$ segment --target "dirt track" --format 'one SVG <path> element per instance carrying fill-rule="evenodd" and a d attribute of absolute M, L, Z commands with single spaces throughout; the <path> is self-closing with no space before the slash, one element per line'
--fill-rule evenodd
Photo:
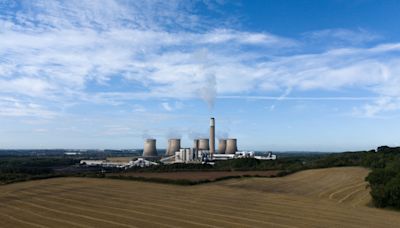
<path fill-rule="evenodd" d="M 361 168 L 334 168 L 306 171 L 282 178 L 259 178 L 237 179 L 196 186 L 178 186 L 118 180 L 74 178 L 62 178 L 19 183 L 0 187 L 0 227 L 211 227 L 372 227 L 397 227 L 400 223 L 400 213 L 372 208 L 365 206 L 369 199 L 368 192 L 365 188 L 363 180 L 368 171 Z"/>

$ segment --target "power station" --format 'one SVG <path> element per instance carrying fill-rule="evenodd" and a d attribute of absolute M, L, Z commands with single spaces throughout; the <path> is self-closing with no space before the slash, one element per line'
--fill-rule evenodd
<path fill-rule="evenodd" d="M 266 156 L 255 156 L 255 153 L 251 151 L 238 151 L 237 140 L 236 138 L 221 138 L 218 142 L 218 149 L 216 154 L 215 132 L 216 124 L 215 118 L 210 118 L 209 134 L 209 138 L 197 138 L 193 140 L 193 146 L 190 148 L 181 148 L 181 139 L 175 138 L 168 139 L 168 141 L 165 155 L 161 158 L 160 162 L 167 164 L 176 163 L 207 163 L 219 160 L 225 160 L 237 158 L 249 157 L 266 160 L 272 160 L 276 159 L 276 155 L 269 154 Z M 156 139 L 146 139 L 143 152 L 143 157 L 153 157 L 157 156 L 156 143 Z"/>
<path fill-rule="evenodd" d="M 241 158 L 253 158 L 261 160 L 275 160 L 277 157 L 270 152 L 267 156 L 256 156 L 255 152 L 251 151 L 238 151 L 237 142 L 237 138 L 221 138 L 218 142 L 218 154 L 215 150 L 215 131 L 216 125 L 215 118 L 211 118 L 210 121 L 209 138 L 198 138 L 193 140 L 193 146 L 190 148 L 182 148 L 181 143 L 181 139 L 175 138 L 168 139 L 165 155 L 161 159 L 157 152 L 156 139 L 151 138 L 144 141 L 144 146 L 142 156 L 135 161 L 125 162 L 116 162 L 105 160 L 82 160 L 80 165 L 123 168 L 140 167 L 145 167 L 160 164 L 156 162 L 160 162 L 165 164 L 184 163 L 203 163 L 212 164 L 216 161 Z"/>

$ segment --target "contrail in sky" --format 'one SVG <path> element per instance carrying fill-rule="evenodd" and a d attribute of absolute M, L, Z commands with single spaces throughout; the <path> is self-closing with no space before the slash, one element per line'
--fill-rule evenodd
<path fill-rule="evenodd" d="M 282 101 L 286 100 L 291 101 L 291 100 L 308 101 L 369 101 L 377 99 L 379 97 L 291 97 L 271 96 L 218 96 L 217 99 L 239 99 L 260 100 L 277 100 Z"/>

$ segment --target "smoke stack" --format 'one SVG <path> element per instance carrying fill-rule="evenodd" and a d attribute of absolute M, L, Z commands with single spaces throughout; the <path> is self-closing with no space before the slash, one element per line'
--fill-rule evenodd
<path fill-rule="evenodd" d="M 146 139 L 144 145 L 143 155 L 141 156 L 148 157 L 157 156 L 156 144 L 156 140 L 154 139 Z"/>
<path fill-rule="evenodd" d="M 212 118 L 210 120 L 210 153 L 212 156 L 215 152 L 215 120 L 216 119 Z"/>
<path fill-rule="evenodd" d="M 218 149 L 218 153 L 221 154 L 225 154 L 227 141 L 226 139 L 219 139 Z"/>
<path fill-rule="evenodd" d="M 166 152 L 166 156 L 170 156 L 175 155 L 175 152 L 180 150 L 181 148 L 181 140 L 179 139 L 169 139 L 168 142 L 168 146 Z"/>
<path fill-rule="evenodd" d="M 227 141 L 225 153 L 228 154 L 235 154 L 236 151 L 237 153 L 237 139 L 227 139 Z"/>

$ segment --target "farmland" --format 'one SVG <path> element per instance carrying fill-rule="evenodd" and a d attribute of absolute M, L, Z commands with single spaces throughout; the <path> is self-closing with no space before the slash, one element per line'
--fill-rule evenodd
<path fill-rule="evenodd" d="M 116 176 L 129 177 L 157 178 L 165 179 L 170 180 L 184 180 L 197 181 L 206 180 L 213 181 L 219 178 L 229 177 L 252 176 L 265 177 L 269 177 L 278 175 L 279 171 L 270 170 L 272 171 L 207 171 L 203 172 L 199 171 L 172 172 L 131 172 L 120 174 L 107 174 L 108 177 Z"/>
<path fill-rule="evenodd" d="M 0 227 L 211 227 L 327 227 L 393 227 L 400 224 L 400 216 L 398 212 L 367 207 L 370 199 L 364 178 L 370 171 L 364 168 L 348 167 L 310 170 L 300 172 L 281 178 L 243 178 L 193 186 L 181 186 L 119 180 L 87 178 L 60 178 L 16 183 L 0 187 Z"/>

